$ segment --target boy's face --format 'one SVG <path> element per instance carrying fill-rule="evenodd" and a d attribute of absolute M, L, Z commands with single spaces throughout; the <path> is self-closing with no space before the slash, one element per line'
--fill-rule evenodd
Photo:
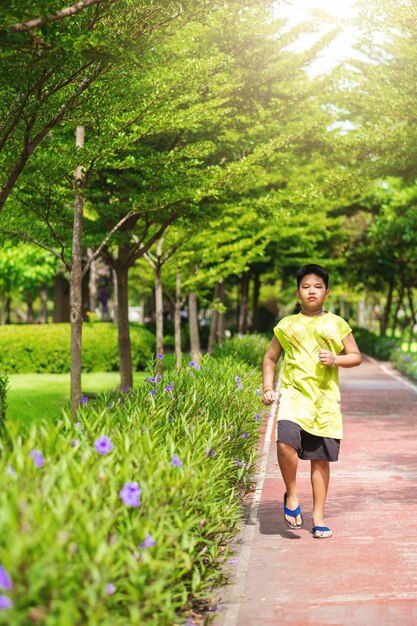
<path fill-rule="evenodd" d="M 320 311 L 326 298 L 328 297 L 329 291 L 326 287 L 322 278 L 314 274 L 307 274 L 301 282 L 297 291 L 297 293 L 300 299 L 302 307 L 304 311 L 313 312 Z"/>

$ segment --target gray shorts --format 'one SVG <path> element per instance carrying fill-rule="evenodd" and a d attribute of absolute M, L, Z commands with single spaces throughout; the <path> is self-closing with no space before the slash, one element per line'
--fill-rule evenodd
<path fill-rule="evenodd" d="M 289 420 L 277 420 L 277 442 L 283 442 L 292 445 L 297 451 L 299 458 L 303 460 L 323 460 L 333 462 L 337 461 L 340 448 L 340 440 L 336 439 L 313 435 L 305 431 L 296 423 Z"/>

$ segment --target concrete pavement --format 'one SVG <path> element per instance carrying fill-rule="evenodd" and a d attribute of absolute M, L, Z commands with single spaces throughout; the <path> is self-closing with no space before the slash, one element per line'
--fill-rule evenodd
<path fill-rule="evenodd" d="M 339 461 L 332 466 L 326 521 L 335 536 L 326 540 L 313 539 L 310 533 L 312 502 L 309 474 L 310 463 L 299 461 L 299 492 L 305 527 L 299 531 L 292 531 L 284 525 L 282 510 L 283 484 L 276 461 L 274 419 L 269 420 L 255 493 L 249 517 L 236 544 L 237 563 L 228 565 L 231 583 L 220 592 L 219 604 L 223 610 L 216 615 L 215 626 L 276 626 L 288 624 L 295 626 L 417 626 L 417 388 L 389 366 L 367 359 L 360 367 L 340 372 L 345 435 Z"/>

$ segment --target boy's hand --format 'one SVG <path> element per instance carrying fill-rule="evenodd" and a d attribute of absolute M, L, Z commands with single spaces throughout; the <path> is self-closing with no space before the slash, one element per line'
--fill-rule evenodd
<path fill-rule="evenodd" d="M 335 361 L 336 356 L 334 353 L 324 349 L 319 349 L 319 359 L 324 365 L 329 366 L 333 366 Z"/>
<path fill-rule="evenodd" d="M 262 401 L 265 405 L 268 405 L 274 402 L 275 398 L 275 394 L 273 390 L 269 390 L 265 391 L 263 396 Z"/>

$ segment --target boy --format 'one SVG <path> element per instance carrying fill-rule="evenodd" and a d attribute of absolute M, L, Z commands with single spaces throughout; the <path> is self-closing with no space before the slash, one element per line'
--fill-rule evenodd
<path fill-rule="evenodd" d="M 267 406 L 275 400 L 274 377 L 276 365 L 283 351 L 285 356 L 281 385 L 277 424 L 277 449 L 278 461 L 286 489 L 284 496 L 284 521 L 291 530 L 302 529 L 303 521 L 298 499 L 296 480 L 298 458 L 311 461 L 311 480 L 313 496 L 313 538 L 330 538 L 333 532 L 324 524 L 324 513 L 330 474 L 330 462 L 337 461 L 341 440 L 343 436 L 338 379 L 338 367 L 348 368 L 360 365 L 361 355 L 349 325 L 340 317 L 322 309 L 328 294 L 329 274 L 322 266 L 308 263 L 297 271 L 297 292 L 301 305 L 300 313 L 283 318 L 274 329 L 274 336 L 263 361 L 263 401 Z"/>

